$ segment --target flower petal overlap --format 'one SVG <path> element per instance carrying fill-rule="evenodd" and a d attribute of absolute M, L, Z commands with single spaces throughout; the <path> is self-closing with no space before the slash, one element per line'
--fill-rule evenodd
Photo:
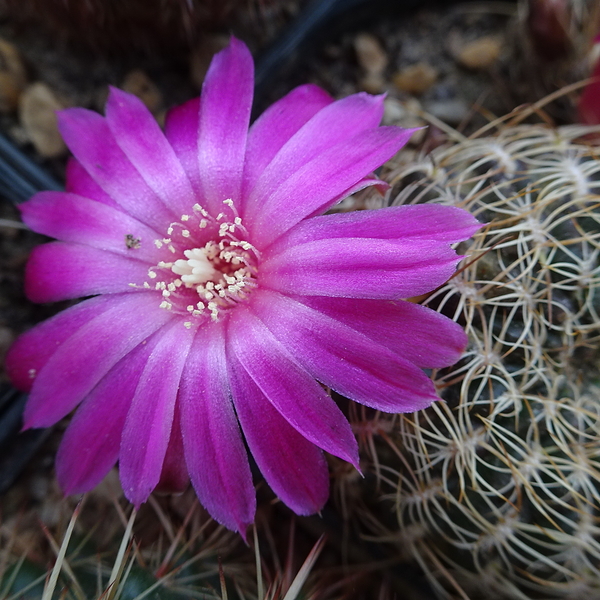
<path fill-rule="evenodd" d="M 302 515 L 320 511 L 328 497 L 328 472 L 324 451 L 358 465 L 358 447 L 350 426 L 327 387 L 380 411 L 413 411 L 427 406 L 437 398 L 434 386 L 422 369 L 447 366 L 459 359 L 467 340 L 459 326 L 440 314 L 401 299 L 432 291 L 452 275 L 459 259 L 450 244 L 467 238 L 481 226 L 472 216 L 457 208 L 438 206 L 395 207 L 357 213 L 323 215 L 336 201 L 365 186 L 386 186 L 372 172 L 405 145 L 412 131 L 380 126 L 384 99 L 361 93 L 336 101 L 315 85 L 300 86 L 274 104 L 250 127 L 254 63 L 246 46 L 236 39 L 213 59 L 200 97 L 170 111 L 163 132 L 139 99 L 113 88 L 103 116 L 84 109 L 68 109 L 59 114 L 61 132 L 73 155 L 67 171 L 67 192 L 41 192 L 22 206 L 23 220 L 34 230 L 58 239 L 34 250 L 26 270 L 26 290 L 32 301 L 45 302 L 91 296 L 24 334 L 10 349 L 6 366 L 15 386 L 30 392 L 24 427 L 48 427 L 78 407 L 57 453 L 57 476 L 65 493 L 81 493 L 96 485 L 118 460 L 125 497 L 139 507 L 154 489 L 181 491 L 191 481 L 201 502 L 216 520 L 243 535 L 254 516 L 256 501 L 244 439 L 265 479 L 283 502 Z"/>

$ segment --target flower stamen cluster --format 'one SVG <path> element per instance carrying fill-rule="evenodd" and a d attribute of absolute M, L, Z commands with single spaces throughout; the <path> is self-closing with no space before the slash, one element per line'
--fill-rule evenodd
<path fill-rule="evenodd" d="M 223 203 L 232 217 L 228 219 L 225 212 L 221 212 L 215 217 L 197 203 L 193 206 L 193 215 L 183 214 L 178 222 L 172 222 L 167 229 L 167 237 L 153 241 L 158 250 L 165 247 L 173 254 L 184 257 L 169 261 L 160 261 L 148 270 L 148 276 L 153 282 L 143 282 L 143 288 L 161 291 L 160 308 L 196 317 L 210 316 L 213 321 L 218 320 L 221 312 L 246 299 L 250 291 L 256 286 L 259 254 L 255 247 L 243 237 L 248 233 L 231 199 L 227 199 Z M 191 327 L 191 322 L 185 322 L 186 328 Z"/>

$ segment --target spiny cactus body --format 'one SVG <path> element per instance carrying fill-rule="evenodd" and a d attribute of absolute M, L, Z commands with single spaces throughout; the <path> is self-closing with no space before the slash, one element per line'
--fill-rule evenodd
<path fill-rule="evenodd" d="M 471 341 L 463 360 L 452 369 L 435 374 L 444 401 L 423 412 L 403 416 L 385 437 L 391 446 L 379 450 L 381 477 L 389 484 L 397 518 L 379 525 L 379 539 L 395 542 L 420 563 L 440 598 L 501 599 L 600 598 L 600 315 L 600 163 L 596 149 L 580 139 L 588 131 L 580 127 L 567 127 L 556 130 L 531 125 L 508 128 L 492 138 L 466 140 L 437 150 L 417 162 L 396 165 L 393 204 L 435 202 L 465 207 L 488 225 L 460 249 L 466 256 L 457 275 L 424 302 L 463 323 Z"/>

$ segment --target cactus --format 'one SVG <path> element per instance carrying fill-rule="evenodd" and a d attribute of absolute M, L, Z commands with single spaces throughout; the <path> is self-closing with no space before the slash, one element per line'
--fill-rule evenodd
<path fill-rule="evenodd" d="M 202 511 L 193 496 L 183 499 L 183 506 L 189 506 L 184 517 L 169 510 L 169 504 L 155 499 L 138 514 L 133 510 L 128 518 L 116 499 L 112 508 L 104 497 L 93 492 L 73 509 L 71 500 L 62 500 L 51 507 L 56 523 L 52 528 L 32 522 L 36 510 L 29 510 L 23 523 L 10 519 L 0 530 L 0 538 L 4 543 L 0 552 L 0 599 L 5 600 L 30 600 L 58 598 L 77 600 L 100 598 L 104 600 L 129 600 L 145 598 L 159 598 L 163 600 L 180 600 L 197 597 L 220 600 L 222 587 L 232 587 L 232 581 L 253 589 L 252 562 L 239 560 L 243 544 L 237 536 L 212 522 Z M 18 539 L 24 532 L 30 540 L 24 551 Z M 221 569 L 219 556 L 227 563 Z M 99 522 L 99 512 L 104 517 Z"/>
<path fill-rule="evenodd" d="M 295 516 L 287 509 L 275 519 L 270 506 L 261 512 L 249 548 L 239 536 L 213 521 L 201 506 L 191 489 L 179 496 L 153 497 L 136 512 L 130 505 L 123 507 L 118 497 L 116 475 L 114 470 L 99 488 L 88 493 L 75 505 L 74 500 L 59 498 L 57 487 L 52 485 L 44 506 L 30 507 L 19 515 L 0 523 L 0 600 L 141 600 L 145 598 L 157 600 L 275 600 L 313 597 L 328 600 L 341 585 L 338 573 L 333 593 L 327 591 L 331 578 L 326 569 L 315 569 L 315 563 L 326 546 L 323 534 L 318 540 L 298 530 Z M 43 524 L 42 518 L 53 524 Z"/>
<path fill-rule="evenodd" d="M 552 129 L 537 125 L 507 127 L 493 137 L 457 141 L 411 163 L 401 154 L 393 168 L 393 204 L 432 202 L 456 205 L 469 210 L 488 225 L 459 249 L 466 255 L 457 275 L 423 302 L 464 324 L 471 342 L 459 365 L 433 374 L 444 401 L 420 413 L 376 418 L 381 436 L 375 454 L 384 494 L 394 502 L 395 516 L 371 512 L 369 523 L 380 542 L 390 542 L 419 563 L 439 598 L 500 599 L 600 598 L 600 262 L 600 162 L 595 148 L 584 141 L 589 130 L 577 125 Z"/>

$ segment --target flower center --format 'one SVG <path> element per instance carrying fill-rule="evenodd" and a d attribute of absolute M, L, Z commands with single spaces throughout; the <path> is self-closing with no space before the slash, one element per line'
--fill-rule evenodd
<path fill-rule="evenodd" d="M 256 286 L 258 251 L 245 239 L 247 232 L 231 200 L 224 200 L 225 210 L 214 218 L 198 204 L 194 205 L 192 215 L 182 215 L 180 221 L 172 223 L 167 230 L 168 237 L 154 241 L 157 248 L 164 248 L 173 255 L 182 257 L 172 261 L 160 261 L 156 266 L 149 269 L 148 274 L 153 283 L 144 282 L 143 288 L 159 290 L 162 295 L 161 308 L 187 314 L 192 317 L 202 317 L 210 315 L 211 319 L 218 320 L 221 312 L 234 306 L 247 297 L 249 292 Z M 185 322 L 186 327 L 191 327 L 191 322 Z"/>
<path fill-rule="evenodd" d="M 176 261 L 171 268 L 174 273 L 181 276 L 183 283 L 189 287 L 206 282 L 212 279 L 219 274 L 208 257 L 208 248 L 195 248 L 191 250 L 185 250 L 184 254 L 187 259 L 180 259 Z"/>

